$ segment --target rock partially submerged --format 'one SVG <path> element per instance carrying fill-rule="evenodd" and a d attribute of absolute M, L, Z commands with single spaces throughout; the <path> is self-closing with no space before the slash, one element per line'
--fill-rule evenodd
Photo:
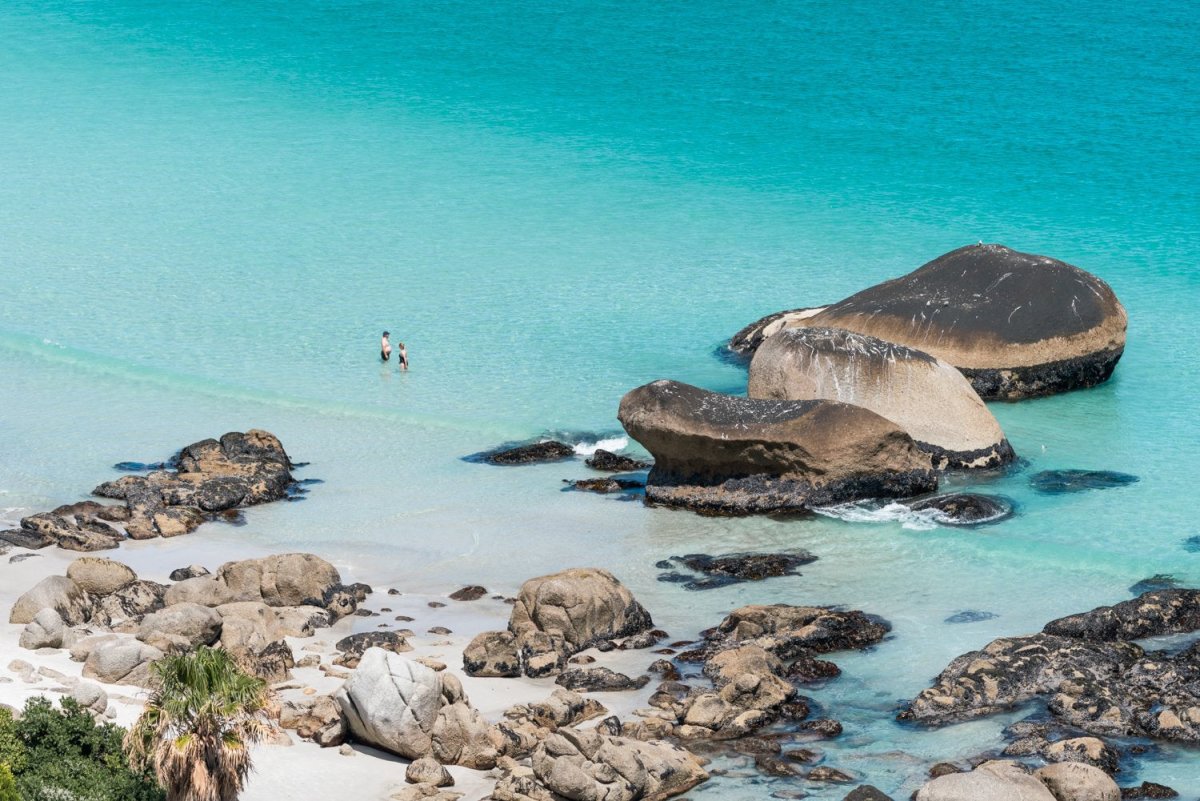
<path fill-rule="evenodd" d="M 1051 715 L 1062 723 L 1094 735 L 1138 736 L 1200 744 L 1200 644 L 1194 644 L 1178 654 L 1147 653 L 1131 639 L 1200 630 L 1197 602 L 1200 590 L 1166 590 L 1144 594 L 1140 598 L 1053 621 L 1038 635 L 997 639 L 980 651 L 969 652 L 953 660 L 930 687 L 919 694 L 902 713 L 900 718 L 936 725 L 950 723 L 999 712 L 1038 698 L 1044 700 Z"/>
<path fill-rule="evenodd" d="M 1000 245 L 974 245 L 953 250 L 905 276 L 869 288 L 809 316 L 773 323 L 777 329 L 805 326 L 845 329 L 924 351 L 961 370 L 983 399 L 1017 400 L 1097 385 L 1110 377 L 1124 349 L 1128 315 L 1109 286 L 1099 278 L 1073 266 L 1051 258 L 1018 252 Z M 739 333 L 740 341 L 753 341 Z"/>
<path fill-rule="evenodd" d="M 473 461 L 479 461 L 496 465 L 517 465 L 561 461 L 575 456 L 575 450 L 571 445 L 555 440 L 546 440 L 517 446 L 506 446 L 469 457 Z"/>
<path fill-rule="evenodd" d="M 135 539 L 176 536 L 193 530 L 211 514 L 286 498 L 294 482 L 290 471 L 292 464 L 277 437 L 260 429 L 244 432 L 229 432 L 219 439 L 202 440 L 181 450 L 175 471 L 162 470 L 143 475 L 129 475 L 100 485 L 93 492 L 98 496 L 123 500 L 129 512 L 125 526 L 128 536 Z"/>
<path fill-rule="evenodd" d="M 598 448 L 585 462 L 587 466 L 595 470 L 609 472 L 632 472 L 645 469 L 651 466 L 650 462 L 639 460 L 623 455 L 616 454 L 606 450 Z"/>
<path fill-rule="evenodd" d="M 1139 480 L 1137 476 L 1113 471 L 1100 471 L 1071 469 L 1042 471 L 1030 477 L 1030 485 L 1037 491 L 1043 494 L 1063 494 L 1098 489 L 1105 489 L 1126 486 L 1135 483 Z"/>
<path fill-rule="evenodd" d="M 903 501 L 904 505 L 917 512 L 931 512 L 935 523 L 950 526 L 970 527 L 995 523 L 1007 519 L 1013 515 L 1015 505 L 1012 500 L 1001 496 L 986 495 L 978 493 L 947 493 L 929 497 Z"/>
<path fill-rule="evenodd" d="M 618 417 L 627 431 L 656 457 L 647 480 L 646 501 L 719 514 L 743 514 L 780 511 L 805 511 L 812 507 L 874 497 L 904 497 L 936 490 L 937 478 L 928 457 L 902 428 L 869 410 L 833 401 L 768 401 L 722 395 L 665 379 L 632 390 L 622 399 Z"/>
<path fill-rule="evenodd" d="M 868 409 L 902 427 L 922 449 L 929 453 L 936 469 L 993 468 L 1010 462 L 1016 457 L 999 424 L 967 380 L 953 366 L 925 352 L 852 331 L 805 326 L 784 331 L 766 341 L 752 359 L 749 374 L 749 397 L 773 400 L 831 400 Z"/>
<path fill-rule="evenodd" d="M 817 561 L 817 556 L 803 550 L 782 553 L 737 553 L 714 556 L 703 554 L 686 554 L 658 562 L 655 566 L 666 570 L 678 565 L 704 575 L 700 577 L 674 572 L 660 574 L 657 580 L 682 584 L 686 590 L 707 590 L 747 581 L 758 581 L 772 577 L 800 575 L 795 568 Z"/>
<path fill-rule="evenodd" d="M 784 330 L 804 325 L 806 321 L 824 310 L 827 306 L 815 306 L 772 313 L 750 324 L 736 333 L 728 344 L 728 350 L 733 354 L 745 360 L 751 359 L 763 342 Z"/>

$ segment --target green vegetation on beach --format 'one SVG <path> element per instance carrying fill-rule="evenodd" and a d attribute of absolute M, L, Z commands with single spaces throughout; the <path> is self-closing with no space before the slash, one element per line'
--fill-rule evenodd
<path fill-rule="evenodd" d="M 68 797 L 82 801 L 163 801 L 166 796 L 150 772 L 132 770 L 122 748 L 123 728 L 110 723 L 99 723 L 72 699 L 64 697 L 57 708 L 46 698 L 31 698 L 20 717 L 16 719 L 9 710 L 0 707 L 0 801 L 49 801 Z"/>

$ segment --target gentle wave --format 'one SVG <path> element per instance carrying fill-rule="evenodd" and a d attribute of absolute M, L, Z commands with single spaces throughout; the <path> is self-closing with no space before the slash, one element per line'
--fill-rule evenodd
<path fill-rule="evenodd" d="M 618 437 L 602 438 L 595 442 L 581 442 L 574 445 L 575 454 L 582 456 L 590 456 L 594 454 L 596 450 L 601 449 L 612 452 L 618 452 L 623 450 L 628 447 L 629 441 L 627 437 L 617 436 Z"/>
<path fill-rule="evenodd" d="M 881 506 L 879 501 L 866 500 L 821 507 L 814 507 L 813 511 L 824 516 L 854 523 L 874 523 L 899 522 L 903 528 L 913 530 L 934 530 L 947 518 L 940 510 L 931 509 L 916 511 L 898 502 L 887 502 Z"/>

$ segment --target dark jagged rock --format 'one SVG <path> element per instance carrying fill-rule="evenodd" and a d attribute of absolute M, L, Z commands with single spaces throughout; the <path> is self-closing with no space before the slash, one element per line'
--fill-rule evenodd
<path fill-rule="evenodd" d="M 205 567 L 198 565 L 190 565 L 190 566 L 173 570 L 169 576 L 170 580 L 176 582 L 207 575 L 210 575 L 210 571 Z"/>
<path fill-rule="evenodd" d="M 1139 647 L 1130 643 L 1093 643 L 1070 637 L 1040 634 L 1024 637 L 1002 638 L 993 641 L 982 650 L 969 652 L 956 658 L 940 674 L 932 687 L 921 692 L 900 715 L 900 719 L 937 725 L 965 720 L 1006 710 L 1039 696 L 1057 692 L 1064 683 L 1099 683 L 1119 677 L 1144 655 Z"/>
<path fill-rule="evenodd" d="M 474 601 L 484 597 L 488 592 L 486 588 L 478 585 L 471 585 L 462 588 L 450 594 L 450 599 L 458 601 Z"/>
<path fill-rule="evenodd" d="M 220 438 L 203 440 L 184 448 L 166 470 L 155 470 L 143 475 L 129 475 L 102 484 L 93 490 L 94 495 L 126 501 L 127 514 L 123 519 L 126 534 L 133 539 L 177 536 L 195 529 L 210 515 L 224 513 L 236 508 L 284 499 L 295 486 L 290 471 L 291 463 L 279 440 L 267 431 L 252 430 L 245 432 L 230 432 Z"/>
<path fill-rule="evenodd" d="M 824 327 L 804 327 L 783 331 L 767 340 L 755 355 L 750 366 L 748 391 L 749 397 L 773 400 L 831 400 L 865 408 L 901 426 L 929 456 L 937 469 L 995 468 L 1013 461 L 1016 457 L 998 422 L 965 377 L 954 367 L 926 352 L 856 332 Z M 936 404 L 936 413 L 931 413 L 931 402 Z"/>
<path fill-rule="evenodd" d="M 1058 619 L 1046 624 L 1042 630 L 1046 634 L 1100 641 L 1130 640 L 1200 630 L 1200 590 L 1168 589 L 1145 593 L 1137 598 Z"/>
<path fill-rule="evenodd" d="M 947 617 L 944 622 L 951 624 L 957 624 L 979 622 L 996 618 L 998 615 L 991 612 L 975 610 L 963 610 Z"/>
<path fill-rule="evenodd" d="M 737 553 L 715 556 L 704 554 L 690 554 L 672 557 L 655 565 L 661 568 L 670 568 L 673 562 L 707 575 L 702 578 L 675 572 L 659 574 L 658 581 L 681 583 L 689 590 L 706 590 L 746 581 L 758 581 L 771 577 L 800 575 L 795 568 L 816 561 L 817 557 L 806 551 L 798 550 L 784 553 Z"/>
<path fill-rule="evenodd" d="M 873 286 L 806 318 L 778 323 L 778 329 L 802 326 L 844 329 L 925 351 L 960 369 L 983 399 L 1017 400 L 1096 385 L 1108 379 L 1124 351 L 1127 314 L 1109 286 L 1098 278 L 1059 260 L 1015 251 L 1000 245 L 980 245 L 956 249 L 897 279 Z"/>
<path fill-rule="evenodd" d="M 658 381 L 630 391 L 622 399 L 618 416 L 628 433 L 654 455 L 655 465 L 647 477 L 646 501 L 712 514 L 747 514 L 807 510 L 813 507 L 872 497 L 905 497 L 936 490 L 937 478 L 927 454 L 920 450 L 912 438 L 895 424 L 866 409 L 832 401 L 770 401 L 722 395 L 677 382 Z"/>
<path fill-rule="evenodd" d="M 736 609 L 706 636 L 709 650 L 718 650 L 732 642 L 755 641 L 779 658 L 786 660 L 805 655 L 866 648 L 879 642 L 890 630 L 890 623 L 857 610 L 843 611 L 827 607 L 801 607 L 779 604 L 768 606 L 752 605 Z"/>
<path fill-rule="evenodd" d="M 1121 799 L 1170 799 L 1179 797 L 1179 793 L 1170 787 L 1152 782 L 1143 781 L 1141 785 L 1133 787 L 1121 787 Z"/>
<path fill-rule="evenodd" d="M 503 447 L 468 458 L 473 461 L 479 461 L 496 465 L 518 465 L 559 461 L 573 457 L 575 453 L 573 446 L 554 440 L 548 440 L 517 446 Z"/>
<path fill-rule="evenodd" d="M 335 664 L 350 668 L 356 668 L 364 653 L 371 648 L 379 648 L 396 653 L 402 653 L 413 650 L 404 636 L 395 632 L 385 631 L 375 631 L 350 635 L 336 642 L 335 647 L 341 655 L 335 660 Z"/>
<path fill-rule="evenodd" d="M 798 725 L 799 730 L 810 734 L 815 735 L 821 739 L 834 739 L 840 736 L 843 732 L 843 726 L 839 721 L 828 718 L 821 718 L 812 720 L 805 721 Z"/>
<path fill-rule="evenodd" d="M 841 670 L 835 663 L 825 660 L 816 658 L 804 652 L 784 671 L 784 676 L 791 681 L 802 684 L 811 684 L 823 682 L 841 675 Z"/>
<path fill-rule="evenodd" d="M 11 546 L 30 549 L 40 549 L 51 546 L 54 540 L 42 533 L 21 528 L 0 531 L 0 542 L 6 543 Z"/>
<path fill-rule="evenodd" d="M 1010 518 L 1015 510 L 1012 500 L 1003 497 L 972 493 L 949 493 L 940 495 L 902 502 L 914 511 L 936 510 L 936 522 L 944 525 L 968 527 L 998 522 Z"/>
<path fill-rule="evenodd" d="M 1147 592 L 1179 588 L 1181 583 L 1177 578 L 1169 574 L 1158 574 L 1139 581 L 1129 587 L 1129 592 L 1134 595 L 1140 595 Z"/>
<path fill-rule="evenodd" d="M 637 489 L 644 487 L 644 482 L 628 479 L 602 478 L 593 478 L 578 480 L 564 480 L 572 490 L 591 492 L 602 494 L 610 494 Z"/>
<path fill-rule="evenodd" d="M 613 671 L 605 667 L 584 669 L 571 669 L 563 672 L 555 679 L 555 683 L 570 690 L 586 692 L 605 692 L 635 690 L 644 687 L 649 681 L 649 677 L 644 675 L 637 678 Z"/>
<path fill-rule="evenodd" d="M 109 549 L 118 547 L 123 537 L 118 530 L 96 518 L 79 515 L 72 518 L 47 512 L 33 515 L 23 518 L 20 523 L 21 529 L 33 533 L 35 541 L 45 540 L 63 549 L 86 552 Z"/>
<path fill-rule="evenodd" d="M 1034 490 L 1044 494 L 1059 494 L 1099 489 L 1105 489 L 1126 486 L 1137 482 L 1139 477 L 1129 474 L 1111 471 L 1069 470 L 1050 470 L 1037 473 L 1030 477 L 1030 483 Z"/>
<path fill-rule="evenodd" d="M 894 801 L 891 797 L 885 794 L 872 785 L 863 785 L 851 791 L 842 801 Z"/>
<path fill-rule="evenodd" d="M 639 460 L 623 455 L 619 455 L 603 449 L 597 449 L 592 456 L 585 460 L 585 464 L 592 469 L 607 472 L 631 472 L 645 469 L 651 466 L 650 462 Z"/>

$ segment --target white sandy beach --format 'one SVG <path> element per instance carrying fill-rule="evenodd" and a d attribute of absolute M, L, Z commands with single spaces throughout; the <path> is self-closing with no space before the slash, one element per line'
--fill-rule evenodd
<path fill-rule="evenodd" d="M 478 632 L 505 628 L 511 606 L 489 596 L 474 602 L 456 602 L 447 597 L 460 586 L 447 586 L 443 595 L 407 594 L 403 586 L 373 585 L 370 575 L 349 574 L 339 565 L 345 583 L 361 581 L 372 585 L 374 592 L 361 607 L 376 612 L 377 616 L 350 616 L 310 638 L 288 638 L 297 659 L 315 652 L 333 672 L 334 642 L 348 634 L 365 631 L 411 629 L 409 658 L 427 658 L 444 663 L 462 682 L 469 700 L 491 722 L 513 705 L 545 699 L 557 688 L 552 679 L 471 678 L 462 672 L 462 650 Z M 254 770 L 242 801 L 279 801 L 283 799 L 385 799 L 404 786 L 408 760 L 353 743 L 351 755 L 298 739 L 293 732 L 284 732 L 292 745 L 265 743 L 255 747 Z M 79 679 L 84 665 L 70 660 L 67 649 L 24 650 L 18 646 L 23 626 L 6 623 L 9 610 L 20 595 L 48 575 L 63 575 L 70 562 L 82 555 L 52 547 L 37 551 L 15 548 L 0 558 L 0 605 L 5 623 L 0 624 L 0 703 L 20 709 L 30 697 L 42 695 L 57 699 L 66 691 L 61 675 Z M 94 554 L 126 563 L 142 578 L 167 583 L 169 572 L 178 567 L 199 563 L 213 570 L 226 561 L 263 556 L 268 552 L 248 546 L 232 553 L 227 543 L 206 542 L 203 529 L 185 537 L 126 543 L 121 549 Z M 293 669 L 294 679 L 276 686 L 281 698 L 311 689 L 320 694 L 332 693 L 342 681 L 314 667 Z M 109 695 L 115 723 L 128 727 L 139 714 L 144 693 L 137 687 L 101 684 Z M 657 657 L 646 651 L 613 651 L 606 654 L 590 651 L 600 665 L 637 676 Z M 463 793 L 464 801 L 475 801 L 489 796 L 492 784 L 483 772 L 449 766 L 456 783 L 450 790 Z M 645 706 L 654 683 L 639 691 L 592 694 L 613 713 L 627 720 L 634 709 Z M 32 664 L 36 672 L 31 683 L 25 681 L 10 667 L 16 659 Z M 491 595 L 513 596 L 519 587 L 488 587 Z M 432 626 L 451 630 L 449 636 L 427 633 Z M 444 607 L 432 608 L 430 602 L 444 603 Z M 397 616 L 412 617 L 412 621 L 395 620 Z"/>

